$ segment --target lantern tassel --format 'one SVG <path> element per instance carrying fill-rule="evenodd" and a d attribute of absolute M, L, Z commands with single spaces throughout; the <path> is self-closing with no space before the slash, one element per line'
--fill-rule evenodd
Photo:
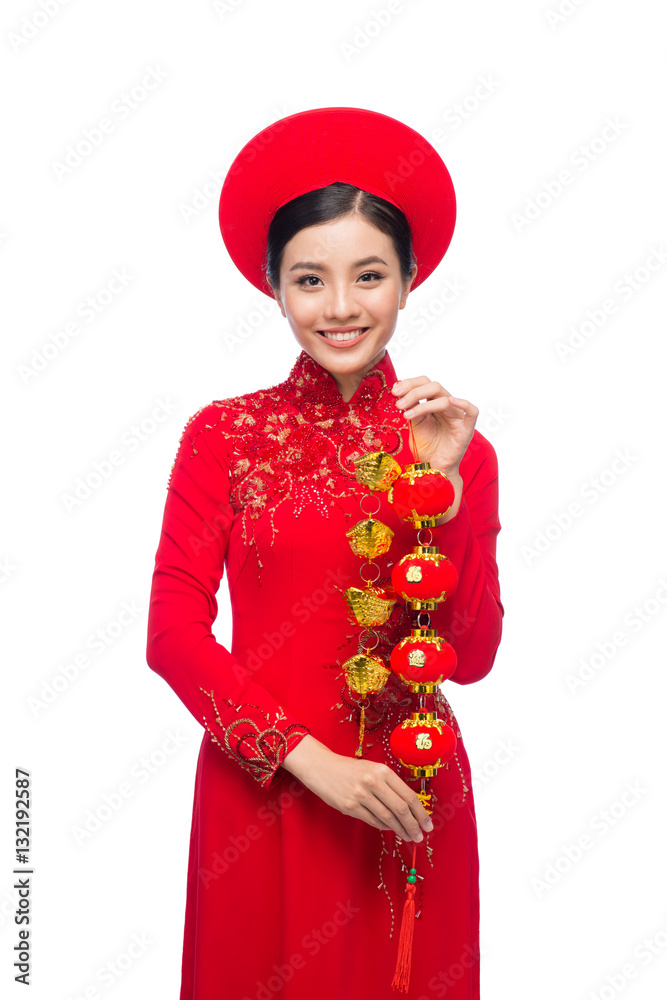
<path fill-rule="evenodd" d="M 411 969 L 413 939 L 415 912 L 415 902 L 416 882 L 408 882 L 406 886 L 406 899 L 404 904 L 399 938 L 397 962 L 392 985 L 392 989 L 404 992 L 408 991 Z M 415 869 L 416 859 L 416 843 L 413 852 L 412 868 Z"/>
<path fill-rule="evenodd" d="M 359 744 L 355 754 L 356 757 L 362 757 L 363 753 L 363 743 L 365 731 L 365 703 L 361 702 L 359 740 Z"/>

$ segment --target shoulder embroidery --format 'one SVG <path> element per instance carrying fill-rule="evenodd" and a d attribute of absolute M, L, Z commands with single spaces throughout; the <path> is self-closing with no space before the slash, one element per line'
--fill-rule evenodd
<path fill-rule="evenodd" d="M 267 512 L 270 518 L 272 545 L 275 537 L 274 513 L 281 503 L 290 500 L 296 518 L 306 505 L 315 505 L 323 517 L 329 517 L 329 507 L 358 490 L 353 461 L 358 455 L 370 450 L 400 451 L 402 444 L 400 416 L 392 407 L 383 373 L 374 369 L 366 374 L 353 404 L 345 402 L 331 377 L 303 351 L 287 379 L 276 386 L 208 404 L 191 417 L 181 437 L 181 441 L 203 410 L 217 408 L 217 417 L 199 428 L 192 438 L 191 458 L 197 454 L 197 439 L 201 433 L 215 430 L 230 442 L 229 486 L 231 507 L 241 518 L 243 542 L 254 545 L 254 523 Z"/>

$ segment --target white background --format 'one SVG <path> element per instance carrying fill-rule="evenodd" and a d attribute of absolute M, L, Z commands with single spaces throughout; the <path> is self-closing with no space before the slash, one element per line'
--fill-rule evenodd
<path fill-rule="evenodd" d="M 13 767 L 30 768 L 33 782 L 33 999 L 89 996 L 178 998 L 193 773 L 202 729 L 145 660 L 147 604 L 168 476 L 188 416 L 207 403 L 284 380 L 299 350 L 278 310 L 236 272 L 219 235 L 217 208 L 222 176 L 243 143 L 271 121 L 306 108 L 339 105 L 371 108 L 403 120 L 434 142 L 453 175 L 459 216 L 450 250 L 435 274 L 412 294 L 397 328 L 406 344 L 389 348 L 399 377 L 427 374 L 480 408 L 478 425 L 498 450 L 501 493 L 499 555 L 505 634 L 492 672 L 478 685 L 446 687 L 474 768 L 481 865 L 482 997 L 486 1000 L 604 1000 L 663 996 L 667 972 L 664 685 L 667 552 L 665 545 L 664 293 L 667 258 L 664 113 L 665 58 L 658 3 L 592 0 L 539 2 L 412 2 L 386 3 L 238 0 L 229 3 L 9 1 L 2 6 L 2 201 L 0 211 L 3 330 L 4 482 L 2 491 L 3 743 L 0 891 L 0 976 L 14 997 L 26 995 L 13 979 Z M 87 498 L 68 510 L 65 496 L 118 448 L 124 460 Z M 107 116 L 114 127 L 78 164 L 57 174 L 68 152 Z M 80 835 L 85 823 L 125 781 L 133 793 L 96 831 Z M 215 634 L 224 643 L 230 636 L 225 583 Z M 125 273 L 126 286 L 106 301 L 113 270 Z M 113 637 L 99 654 L 88 645 L 97 628 Z M 128 967 L 124 960 L 134 935 L 148 943 Z M 120 960 L 125 972 L 102 983 L 98 970 Z M 66 681 L 64 669 L 84 652 L 89 663 Z M 90 295 L 100 310 L 89 323 L 79 309 Z M 169 755 L 160 750 L 172 732 L 183 742 Z M 134 609 L 130 625 L 115 626 L 123 605 Z M 447 282 L 464 289 L 443 308 Z M 414 319 L 424 308 L 427 330 L 417 333 Z M 563 169 L 572 182 L 557 189 Z"/>

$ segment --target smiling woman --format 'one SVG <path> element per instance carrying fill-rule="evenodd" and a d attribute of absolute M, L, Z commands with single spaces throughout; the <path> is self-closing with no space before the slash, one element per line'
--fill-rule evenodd
<path fill-rule="evenodd" d="M 349 213 L 325 223 L 305 226 L 282 246 L 285 231 L 289 226 L 278 227 L 278 235 L 269 231 L 267 271 L 282 314 L 288 321 L 296 340 L 304 351 L 329 370 L 347 402 L 365 374 L 382 356 L 396 326 L 397 311 L 405 307 L 411 282 L 417 270 L 416 265 L 409 266 L 406 277 L 403 272 L 412 255 L 409 230 L 389 235 L 379 230 L 364 210 L 370 199 L 376 203 L 380 200 L 350 185 L 335 184 L 296 200 L 309 202 L 311 209 L 303 214 L 317 217 L 327 211 L 327 202 L 333 202 L 328 211 Z M 290 210 L 300 214 L 301 206 L 289 204 Z"/>
<path fill-rule="evenodd" d="M 469 761 L 456 718 L 438 683 L 424 686 L 388 669 L 394 648 L 409 635 L 449 648 L 449 680 L 469 685 L 490 672 L 500 640 L 503 613 L 495 554 L 498 520 L 497 462 L 493 446 L 474 428 L 479 409 L 425 374 L 398 381 L 387 349 L 410 292 L 433 271 L 448 248 L 455 222 L 455 194 L 445 164 L 418 133 L 389 117 L 353 107 L 306 111 L 275 123 L 250 141 L 230 166 L 220 201 L 220 224 L 226 246 L 242 274 L 277 304 L 301 350 L 286 378 L 275 386 L 204 405 L 186 424 L 170 476 L 150 598 L 147 659 L 204 727 L 193 805 L 180 1000 L 247 1000 L 279 994 L 284 1000 L 388 998 L 398 989 L 416 998 L 447 993 L 450 1000 L 479 999 L 479 902 L 477 832 Z M 415 542 L 414 530 L 381 484 L 359 475 L 368 459 L 415 476 L 431 466 L 449 498 L 429 519 L 430 539 L 417 538 L 427 565 L 447 556 L 458 573 L 456 588 L 417 615 L 391 586 L 393 569 Z M 389 739 L 412 711 L 419 752 L 429 748 L 434 727 L 450 733 L 451 758 L 415 770 L 393 754 Z M 227 571 L 234 629 L 229 649 L 213 637 L 219 584 Z M 365 651 L 383 682 L 354 685 L 348 668 Z M 358 615 L 345 601 L 359 578 L 359 554 L 367 556 L 360 595 L 376 610 Z M 359 543 L 360 526 L 381 540 Z"/>

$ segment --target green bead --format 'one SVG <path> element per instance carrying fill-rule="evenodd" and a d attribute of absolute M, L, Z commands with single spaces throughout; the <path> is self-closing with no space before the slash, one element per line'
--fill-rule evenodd
<path fill-rule="evenodd" d="M 414 874 L 413 875 L 417 873 L 417 871 L 415 868 L 411 868 L 410 870 L 410 874 Z"/>
<path fill-rule="evenodd" d="M 407 881 L 410 883 L 415 883 L 417 879 L 417 875 L 411 874 L 407 877 Z"/>

